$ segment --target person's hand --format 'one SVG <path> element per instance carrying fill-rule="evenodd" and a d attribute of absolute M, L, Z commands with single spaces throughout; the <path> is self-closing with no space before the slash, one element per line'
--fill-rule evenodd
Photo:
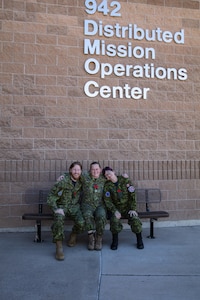
<path fill-rule="evenodd" d="M 127 213 L 131 216 L 129 217 L 137 217 L 138 215 L 138 213 L 136 211 L 132 210 L 131 210 Z"/>
<path fill-rule="evenodd" d="M 127 173 L 123 173 L 122 176 L 125 178 L 129 178 L 128 174 Z"/>
<path fill-rule="evenodd" d="M 62 181 L 64 179 L 64 175 L 62 175 L 57 178 L 57 182 Z"/>
<path fill-rule="evenodd" d="M 118 211 L 115 212 L 115 217 L 118 219 L 122 218 L 121 217 L 121 213 Z"/>
<path fill-rule="evenodd" d="M 53 212 L 56 214 L 59 214 L 65 216 L 64 210 L 61 208 L 57 209 Z"/>

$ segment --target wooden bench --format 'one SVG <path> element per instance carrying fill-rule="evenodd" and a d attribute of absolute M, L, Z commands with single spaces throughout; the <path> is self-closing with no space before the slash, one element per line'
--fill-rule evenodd
<path fill-rule="evenodd" d="M 165 211 L 152 210 L 151 212 L 150 207 L 150 205 L 154 203 L 160 203 L 161 201 L 161 191 L 158 189 L 151 188 L 147 189 L 136 189 L 137 202 L 138 204 L 142 204 L 146 205 L 144 211 L 139 211 L 138 214 L 140 219 L 149 219 L 150 223 L 150 233 L 148 237 L 154 239 L 154 221 L 158 220 L 160 218 L 164 218 L 169 217 L 169 213 Z M 42 221 L 49 220 L 53 220 L 53 214 L 51 213 L 44 213 L 44 206 L 47 205 L 47 197 L 49 193 L 49 190 L 40 190 L 39 193 L 38 212 L 36 213 L 27 213 L 23 214 L 22 219 L 25 220 L 35 220 L 36 222 L 36 235 L 34 241 L 37 242 L 42 242 Z"/>

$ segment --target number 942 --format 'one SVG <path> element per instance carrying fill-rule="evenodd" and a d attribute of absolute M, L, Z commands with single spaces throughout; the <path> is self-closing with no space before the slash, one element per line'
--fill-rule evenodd
<path fill-rule="evenodd" d="M 85 7 L 86 7 L 85 11 L 89 14 L 94 14 L 97 12 L 103 13 L 103 15 L 108 15 L 108 14 L 113 17 L 117 17 L 121 16 L 120 10 L 121 8 L 121 4 L 117 1 L 111 1 L 109 5 L 108 6 L 108 1 L 106 0 L 101 1 L 101 2 L 99 5 L 96 0 L 85 0 Z"/>

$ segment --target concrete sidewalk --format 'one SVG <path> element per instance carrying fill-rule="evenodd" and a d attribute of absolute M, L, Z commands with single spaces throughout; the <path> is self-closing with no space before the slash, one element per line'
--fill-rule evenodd
<path fill-rule="evenodd" d="M 156 228 L 155 232 L 156 238 L 152 239 L 145 238 L 149 233 L 149 229 L 144 229 L 143 234 L 145 249 L 137 250 L 135 236 L 128 230 L 123 230 L 119 236 L 119 248 L 115 251 L 110 250 L 111 235 L 109 231 L 105 231 L 103 251 L 87 251 L 87 234 L 79 235 L 78 244 L 75 248 L 64 247 L 65 255 L 65 260 L 61 262 L 54 260 L 55 246 L 51 241 L 51 233 L 46 231 L 43 235 L 45 241 L 41 243 L 33 243 L 34 233 L 0 233 L 1 246 L 0 251 L 1 268 L 0 277 L 0 300 L 53 300 L 57 299 L 62 300 L 158 300 L 197 300 L 200 296 L 200 226 L 193 226 L 189 227 Z M 67 238 L 70 232 L 66 232 Z"/>

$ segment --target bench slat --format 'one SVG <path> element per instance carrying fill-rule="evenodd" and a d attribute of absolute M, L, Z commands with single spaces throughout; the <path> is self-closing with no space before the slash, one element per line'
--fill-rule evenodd
<path fill-rule="evenodd" d="M 165 211 L 150 211 L 146 212 L 138 212 L 139 219 L 140 218 L 150 218 L 154 219 L 161 218 L 169 217 L 169 213 Z"/>
<path fill-rule="evenodd" d="M 152 211 L 148 212 L 138 212 L 139 219 L 140 218 L 154 218 L 152 219 L 160 218 L 169 217 L 169 213 L 164 211 Z M 43 214 L 32 213 L 28 214 L 24 214 L 22 217 L 23 220 L 52 220 L 53 218 L 53 214 Z"/>
<path fill-rule="evenodd" d="M 24 214 L 22 217 L 23 220 L 52 220 L 53 218 L 53 214 L 43 214 L 32 213 L 28 214 Z"/>

